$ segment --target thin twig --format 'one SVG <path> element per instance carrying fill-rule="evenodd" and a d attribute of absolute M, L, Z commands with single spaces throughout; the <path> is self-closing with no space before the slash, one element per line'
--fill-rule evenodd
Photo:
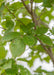
<path fill-rule="evenodd" d="M 18 21 L 24 25 L 26 25 L 14 15 L 14 12 L 13 14 L 7 6 L 4 7 L 9 11 L 10 15 L 11 14 L 15 17 L 17 21 Z"/>
<path fill-rule="evenodd" d="M 47 23 L 43 22 L 40 18 L 40 24 L 44 25 L 49 28 Z"/>
<path fill-rule="evenodd" d="M 27 6 L 24 2 L 24 0 L 21 0 L 27 11 L 31 14 L 31 10 L 28 5 Z"/>
<path fill-rule="evenodd" d="M 24 2 L 24 0 L 21 0 L 26 9 L 31 16 L 33 21 L 35 24 L 35 28 L 36 30 L 36 25 L 38 25 L 37 15 L 32 11 L 32 14 L 31 12 L 31 8 L 27 6 Z"/>
<path fill-rule="evenodd" d="M 31 6 L 31 12 L 32 14 L 33 4 L 33 0 L 30 0 Z"/>
<path fill-rule="evenodd" d="M 6 30 L 5 28 L 1 27 L 0 28 Z"/>

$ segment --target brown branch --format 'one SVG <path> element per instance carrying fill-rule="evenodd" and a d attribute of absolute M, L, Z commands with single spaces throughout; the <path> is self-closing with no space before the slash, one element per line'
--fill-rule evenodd
<path fill-rule="evenodd" d="M 54 59 L 53 54 L 50 48 L 47 48 L 38 37 L 37 39 L 40 43 L 41 45 L 50 57 L 54 65 Z"/>
<path fill-rule="evenodd" d="M 32 19 L 35 24 L 35 28 L 34 28 L 36 31 L 36 25 L 38 25 L 39 24 L 39 20 L 40 20 L 40 25 L 41 24 L 47 26 L 49 26 L 47 24 L 42 21 L 41 20 L 42 19 L 36 20 L 38 19 L 38 17 L 36 13 L 32 11 L 31 13 L 31 9 L 33 8 L 30 9 L 30 7 L 29 7 L 25 4 L 23 0 L 21 0 L 23 4 L 28 12 L 32 17 Z M 38 37 L 37 40 L 39 40 L 39 41 L 41 45 L 50 57 L 54 65 L 54 59 L 51 49 L 48 49 L 42 42 Z M 31 3 L 31 7 L 32 7 L 32 5 Z"/>
<path fill-rule="evenodd" d="M 21 0 L 26 9 L 29 13 L 30 15 L 31 13 L 31 9 L 30 8 L 28 4 L 27 6 L 24 2 L 24 0 Z"/>
<path fill-rule="evenodd" d="M 25 4 L 24 1 L 25 0 L 21 0 L 26 9 L 31 16 L 33 21 L 35 24 L 34 30 L 35 29 L 36 29 L 37 24 L 38 26 L 38 22 L 37 18 L 38 18 L 36 14 L 34 14 L 36 13 L 32 11 L 31 13 L 31 9 L 32 8 L 28 7 L 29 6 Z"/>
<path fill-rule="evenodd" d="M 39 16 L 39 20 L 40 18 L 44 13 L 46 11 L 45 8 L 44 6 L 44 8 Z"/>
<path fill-rule="evenodd" d="M 33 4 L 33 0 L 30 0 L 31 6 L 31 12 L 32 14 Z"/>
<path fill-rule="evenodd" d="M 14 12 L 13 14 L 7 6 L 4 7 L 9 11 L 10 15 L 11 14 L 15 17 L 17 21 L 18 21 L 24 25 L 26 25 L 24 23 L 17 18 L 14 14 Z"/>
<path fill-rule="evenodd" d="M 35 24 L 34 30 L 35 28 L 36 30 L 36 25 L 38 25 L 39 24 L 37 18 L 38 20 L 38 17 L 36 13 L 32 11 L 32 14 L 31 12 L 31 8 L 23 2 L 25 1 L 23 0 L 21 0 L 26 9 L 31 16 L 33 21 Z M 40 24 L 45 25 L 47 28 L 48 26 L 48 25 L 42 21 L 41 20 L 40 18 Z M 36 7 L 35 6 L 35 8 L 36 8 Z"/>

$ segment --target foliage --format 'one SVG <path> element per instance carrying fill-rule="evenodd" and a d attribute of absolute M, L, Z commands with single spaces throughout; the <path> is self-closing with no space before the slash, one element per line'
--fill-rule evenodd
<path fill-rule="evenodd" d="M 53 63 L 54 65 L 54 39 L 50 38 L 50 36 L 54 35 L 54 28 L 53 26 L 51 30 L 49 26 L 50 21 L 54 19 L 54 15 L 53 17 L 52 13 L 54 9 L 54 0 L 32 0 L 34 1 L 30 0 L 32 1 L 28 0 L 23 0 L 15 2 L 15 0 L 13 0 L 9 2 L 8 2 L 5 0 L 0 0 L 0 23 L 1 27 L 0 28 L 2 28 L 2 33 L 3 35 L 4 36 L 0 35 L 0 75 L 32 75 L 28 69 L 21 65 L 17 64 L 17 61 L 21 61 L 28 62 L 26 63 L 30 66 L 28 67 L 32 67 L 35 60 L 35 59 L 39 58 L 41 62 L 46 61 L 48 64 L 51 59 Z M 54 75 L 54 71 L 50 72 L 47 71 L 43 69 L 42 68 L 41 66 L 39 67 L 34 71 L 34 75 L 43 75 L 44 72 L 47 75 Z M 7 42 L 10 42 L 9 46 L 12 57 L 10 59 L 6 59 L 7 54 L 8 50 L 5 50 L 5 46 Z M 29 53 L 27 58 L 22 58 L 20 57 L 26 50 L 26 46 L 28 45 L 31 50 L 31 52 Z M 48 55 L 44 58 L 40 57 L 43 56 L 39 54 L 41 53 L 42 54 L 46 53 L 44 54 Z M 50 18 L 48 19 L 50 20 L 46 20 L 46 17 Z M 35 6 L 33 9 L 33 2 Z M 32 58 L 30 60 L 26 59 L 28 58 Z M 39 4 L 40 2 L 40 5 L 39 6 L 35 4 Z M 20 18 L 19 15 L 22 14 L 22 15 Z M 48 34 L 46 33 L 49 32 Z M 38 43 L 39 40 L 39 45 Z M 17 59 L 18 56 L 19 58 Z"/>

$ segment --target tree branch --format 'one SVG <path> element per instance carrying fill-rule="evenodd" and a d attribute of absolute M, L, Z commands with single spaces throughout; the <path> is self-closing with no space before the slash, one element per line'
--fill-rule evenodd
<path fill-rule="evenodd" d="M 30 0 L 31 6 L 31 12 L 32 14 L 33 4 L 33 0 Z"/>
<path fill-rule="evenodd" d="M 24 0 L 21 0 L 26 9 L 29 13 L 30 14 L 31 14 L 31 10 L 29 6 L 24 3 Z"/>
<path fill-rule="evenodd" d="M 40 43 L 41 45 L 50 57 L 54 65 L 54 59 L 53 54 L 50 48 L 47 48 L 38 37 L 37 39 Z"/>
<path fill-rule="evenodd" d="M 32 8 L 31 8 L 23 2 L 25 1 L 23 0 L 21 0 L 26 9 L 31 16 L 33 21 L 35 24 L 34 30 L 35 28 L 36 30 L 36 27 L 39 23 L 37 19 L 39 18 L 38 17 L 36 13 L 32 11 L 32 14 L 31 11 Z M 48 25 L 42 21 L 41 20 L 40 18 L 39 21 L 40 19 L 40 24 L 45 25 L 47 28 L 48 26 Z M 35 8 L 36 8 L 36 7 L 35 6 Z"/>
<path fill-rule="evenodd" d="M 33 21 L 35 24 L 34 30 L 35 29 L 36 29 L 37 24 L 38 26 L 38 22 L 37 18 L 38 18 L 36 14 L 34 14 L 36 13 L 32 11 L 31 13 L 31 9 L 32 8 L 28 7 L 29 6 L 25 4 L 24 1 L 25 0 L 21 0 L 26 9 L 31 16 Z M 32 1 L 32 3 L 33 3 L 33 2 Z"/>
<path fill-rule="evenodd" d="M 35 24 L 35 31 L 36 29 L 36 25 L 38 25 L 39 24 L 39 20 L 40 20 L 40 25 L 41 24 L 47 26 L 49 26 L 47 24 L 42 21 L 41 20 L 42 19 L 36 20 L 38 19 L 38 17 L 36 13 L 32 11 L 31 13 L 31 9 L 33 9 L 29 7 L 23 2 L 25 1 L 21 0 L 26 9 L 31 16 L 33 21 Z M 39 40 L 39 41 L 41 45 L 50 57 L 54 65 L 54 59 L 51 49 L 49 50 L 42 42 L 38 37 L 37 40 Z M 32 8 L 32 4 L 31 2 L 31 6 Z M 33 1 L 34 0 L 32 0 L 32 1 Z"/>

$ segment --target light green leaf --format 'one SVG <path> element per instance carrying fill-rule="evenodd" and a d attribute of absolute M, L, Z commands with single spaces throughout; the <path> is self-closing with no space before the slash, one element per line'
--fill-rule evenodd
<path fill-rule="evenodd" d="M 3 3 L 5 2 L 1 3 L 0 8 L 0 15 L 2 18 L 4 7 L 5 3 Z"/>
<path fill-rule="evenodd" d="M 10 10 L 15 12 L 16 10 L 22 7 L 23 7 L 23 6 L 22 2 L 14 2 L 13 4 L 9 5 L 9 8 Z"/>
<path fill-rule="evenodd" d="M 42 59 L 49 63 L 50 59 L 50 57 L 48 56 Z"/>
<path fill-rule="evenodd" d="M 12 32 L 8 33 L 7 35 L 4 35 L 3 39 L 2 37 L 2 42 L 6 42 L 10 41 L 14 39 L 20 35 L 18 32 Z"/>
<path fill-rule="evenodd" d="M 52 51 L 54 55 L 54 48 L 52 48 Z"/>
<path fill-rule="evenodd" d="M 45 35 L 42 35 L 38 37 L 43 43 L 47 45 L 52 46 L 52 41 L 49 37 Z"/>
<path fill-rule="evenodd" d="M 8 61 L 6 59 L 2 59 L 1 61 L 0 59 L 0 67 L 2 64 L 2 66 Z"/>
<path fill-rule="evenodd" d="M 23 41 L 21 40 L 23 39 L 18 38 L 14 40 L 13 40 L 11 44 L 10 45 L 10 50 L 12 54 L 13 57 L 17 57 L 23 54 L 25 50 L 25 45 Z"/>
<path fill-rule="evenodd" d="M 4 47 L 0 46 L 0 59 L 4 59 L 5 57 L 7 52 L 6 52 Z"/>
<path fill-rule="evenodd" d="M 18 21 L 16 21 L 16 24 L 14 28 L 14 31 L 18 31 L 16 30 L 21 28 L 20 27 L 21 23 Z"/>
<path fill-rule="evenodd" d="M 12 67 L 12 61 L 10 60 L 9 61 L 5 61 L 7 62 L 2 66 L 3 71 L 4 70 Z"/>
<path fill-rule="evenodd" d="M 37 75 L 42 75 L 42 72 L 47 73 L 47 71 L 41 68 L 43 67 L 39 66 L 36 70 L 35 72 L 39 74 Z"/>
<path fill-rule="evenodd" d="M 24 23 L 24 25 L 26 25 L 29 24 L 31 21 L 30 19 L 27 18 L 21 18 L 20 21 Z M 23 24 L 22 25 L 23 25 Z"/>

